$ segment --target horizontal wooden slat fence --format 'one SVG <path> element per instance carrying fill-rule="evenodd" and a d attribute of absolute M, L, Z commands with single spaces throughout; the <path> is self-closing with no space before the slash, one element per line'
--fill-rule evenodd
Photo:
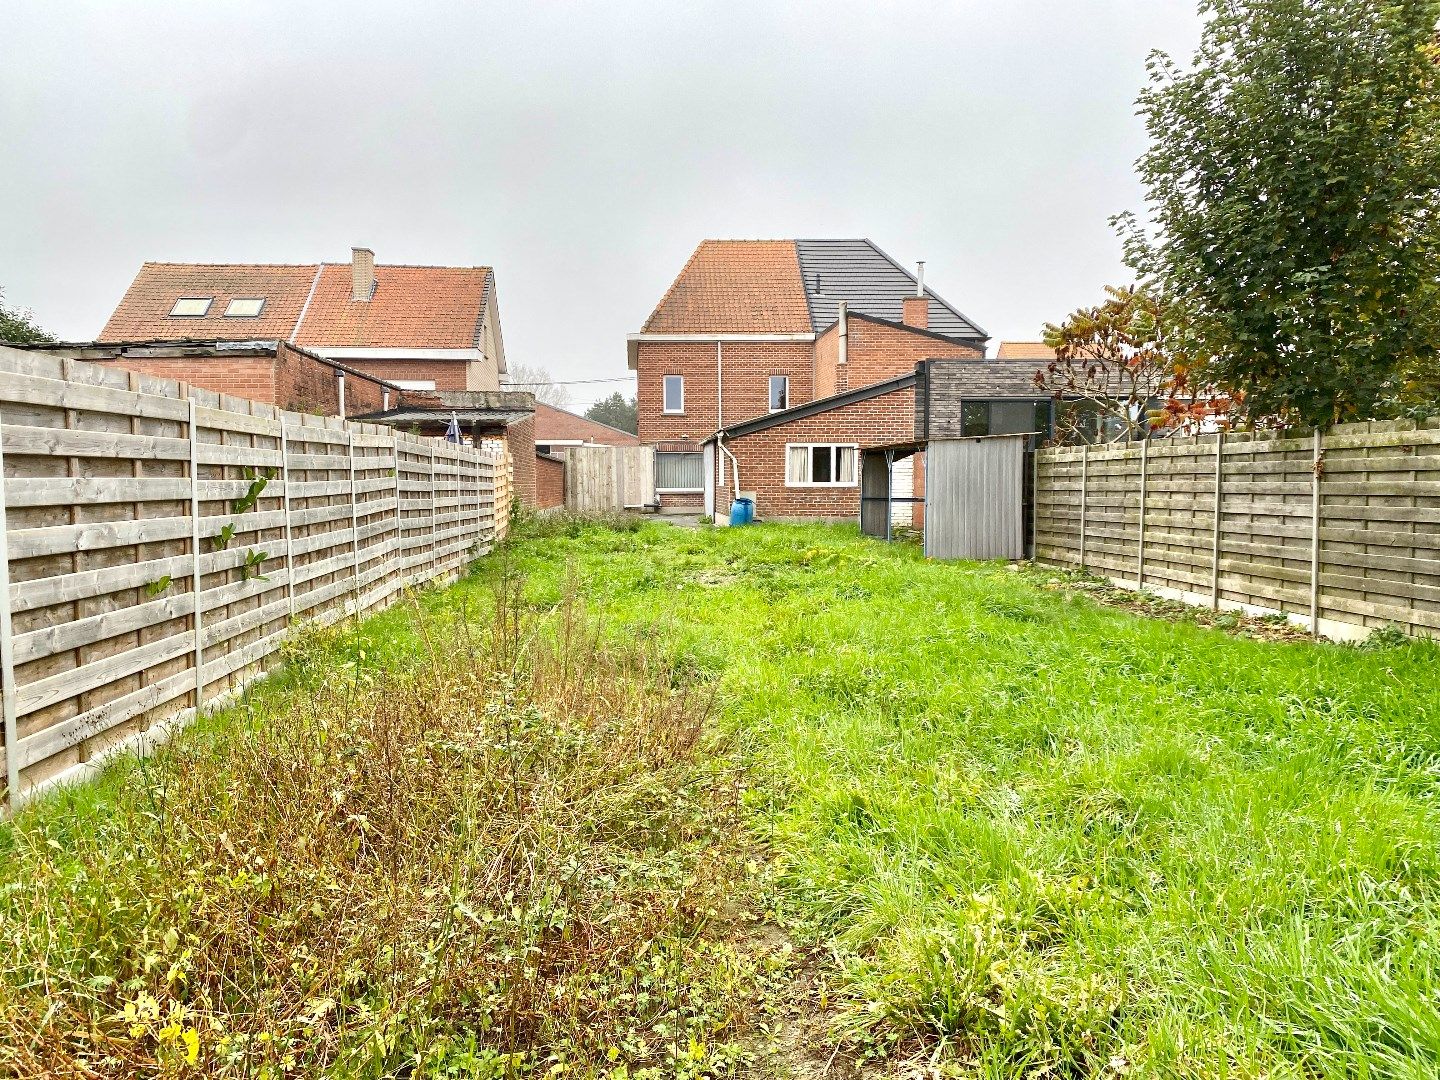
<path fill-rule="evenodd" d="M 292 621 L 326 623 L 385 605 L 407 586 L 451 576 L 507 534 L 512 465 L 502 442 L 471 448 L 329 417 L 300 414 L 104 365 L 0 348 L 0 461 L 4 479 L 0 518 L 0 665 L 4 707 L 4 791 L 7 806 L 55 779 L 83 774 L 120 744 L 161 737 L 169 726 L 228 699 L 270 665 Z"/>
<path fill-rule="evenodd" d="M 1356 638 L 1378 626 L 1393 625 L 1415 636 L 1440 636 L 1440 420 L 1421 423 L 1398 421 L 1339 425 L 1326 433 L 1282 431 L 1178 437 L 1122 445 L 1045 448 L 1036 460 L 1035 551 L 1039 561 L 1082 568 L 1121 583 L 1217 608 L 1285 613 L 1327 637 Z"/>

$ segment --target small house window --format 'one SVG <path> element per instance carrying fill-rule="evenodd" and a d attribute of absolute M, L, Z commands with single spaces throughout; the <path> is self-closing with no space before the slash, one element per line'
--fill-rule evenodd
<path fill-rule="evenodd" d="M 770 375 L 769 380 L 769 412 L 775 412 L 782 411 L 788 408 L 788 376 L 782 375 Z"/>
<path fill-rule="evenodd" d="M 703 491 L 705 486 L 705 474 L 703 454 L 692 452 L 677 453 L 657 452 L 655 456 L 655 478 L 657 492 L 690 492 Z"/>
<path fill-rule="evenodd" d="M 792 445 L 787 446 L 786 486 L 854 486 L 856 482 L 858 449 L 855 445 Z"/>
<path fill-rule="evenodd" d="M 262 312 L 265 302 L 264 298 L 233 298 L 229 301 L 224 313 L 225 317 L 258 317 Z"/>
<path fill-rule="evenodd" d="M 664 375 L 663 380 L 663 412 L 667 414 L 682 414 L 684 410 L 684 383 L 683 376 L 677 375 Z"/>
<path fill-rule="evenodd" d="M 213 301 L 213 297 L 182 297 L 177 300 L 169 313 L 171 317 L 205 317 Z"/>
<path fill-rule="evenodd" d="M 990 434 L 990 412 L 989 403 L 985 401 L 964 401 L 962 405 L 962 413 L 961 420 L 962 436 L 966 437 L 985 436 Z"/>

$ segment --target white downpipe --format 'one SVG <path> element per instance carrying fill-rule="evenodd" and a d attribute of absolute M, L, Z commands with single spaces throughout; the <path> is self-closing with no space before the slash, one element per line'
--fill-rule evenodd
<path fill-rule="evenodd" d="M 740 491 L 740 473 L 738 461 L 725 445 L 723 434 L 717 434 L 717 445 L 725 457 L 729 459 L 731 466 L 732 482 L 734 498 L 738 499 Z"/>
<path fill-rule="evenodd" d="M 848 302 L 841 300 L 838 305 L 838 343 L 837 364 L 844 365 L 848 360 Z"/>

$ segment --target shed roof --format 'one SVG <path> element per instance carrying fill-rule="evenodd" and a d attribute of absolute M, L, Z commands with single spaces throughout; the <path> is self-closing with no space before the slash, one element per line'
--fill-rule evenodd
<path fill-rule="evenodd" d="M 716 433 L 728 437 L 740 437 L 820 414 L 835 409 L 871 399 L 916 385 L 917 376 L 914 371 L 888 380 L 849 390 L 824 398 L 819 399 L 733 425 Z"/>
<path fill-rule="evenodd" d="M 603 445 L 637 445 L 640 441 L 636 435 L 547 404 L 537 401 L 535 408 L 535 442 L 542 444 L 560 441 L 571 441 L 576 440 Z"/>

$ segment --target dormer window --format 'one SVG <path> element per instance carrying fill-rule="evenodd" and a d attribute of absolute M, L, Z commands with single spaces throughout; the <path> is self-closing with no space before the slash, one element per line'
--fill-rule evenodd
<path fill-rule="evenodd" d="M 182 297 L 177 300 L 169 313 L 171 317 L 204 317 L 208 312 L 213 301 L 213 297 Z"/>
<path fill-rule="evenodd" d="M 265 302 L 264 298 L 233 298 L 229 302 L 224 313 L 225 317 L 258 317 L 262 312 Z"/>

